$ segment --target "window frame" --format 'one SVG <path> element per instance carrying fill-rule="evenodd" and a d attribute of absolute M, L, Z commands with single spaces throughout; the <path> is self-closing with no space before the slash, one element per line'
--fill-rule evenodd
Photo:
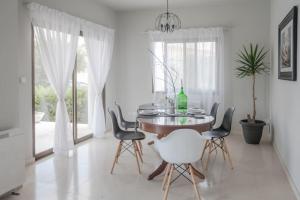
<path fill-rule="evenodd" d="M 77 101 L 77 64 L 77 52 L 76 54 L 75 61 L 72 80 L 73 80 L 73 117 L 73 136 L 74 144 L 77 144 L 93 137 L 93 133 L 92 132 L 80 138 L 78 138 L 78 124 Z M 79 37 L 83 37 L 83 33 L 84 32 L 80 31 Z"/>

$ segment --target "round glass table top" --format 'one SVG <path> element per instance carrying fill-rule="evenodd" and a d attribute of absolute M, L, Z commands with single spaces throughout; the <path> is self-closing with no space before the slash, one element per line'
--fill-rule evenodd
<path fill-rule="evenodd" d="M 189 126 L 205 124 L 209 124 L 213 122 L 214 121 L 214 117 L 210 116 L 206 116 L 204 115 L 200 117 L 182 116 L 175 116 L 177 117 L 169 116 L 163 116 L 143 117 L 138 117 L 137 120 L 138 122 L 143 123 L 151 124 L 161 126 Z"/>

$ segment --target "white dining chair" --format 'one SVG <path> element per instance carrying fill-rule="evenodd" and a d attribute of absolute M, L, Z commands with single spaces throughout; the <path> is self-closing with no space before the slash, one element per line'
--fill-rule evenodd
<path fill-rule="evenodd" d="M 174 169 L 179 172 L 179 176 L 182 175 L 186 178 L 193 183 L 193 185 L 196 195 L 197 199 L 199 200 L 201 199 L 199 194 L 195 180 L 193 168 L 191 164 L 199 160 L 201 155 L 202 141 L 201 135 L 197 131 L 190 129 L 179 129 L 174 131 L 164 138 L 155 141 L 157 149 L 162 159 L 169 163 L 168 164 L 162 186 L 163 190 L 165 190 L 163 200 L 167 200 L 170 184 L 178 178 L 177 176 L 172 182 L 171 180 Z M 186 174 L 187 171 L 191 177 L 191 181 Z"/>

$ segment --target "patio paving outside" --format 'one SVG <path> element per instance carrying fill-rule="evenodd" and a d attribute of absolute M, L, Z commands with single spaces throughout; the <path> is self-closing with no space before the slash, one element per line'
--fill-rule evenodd
<path fill-rule="evenodd" d="M 38 153 L 42 152 L 49 149 L 53 147 L 54 142 L 54 138 L 55 122 L 41 121 L 40 122 L 35 124 L 35 152 Z M 91 133 L 91 131 L 88 126 L 88 124 L 78 124 L 78 138 L 80 138 L 87 135 Z"/>

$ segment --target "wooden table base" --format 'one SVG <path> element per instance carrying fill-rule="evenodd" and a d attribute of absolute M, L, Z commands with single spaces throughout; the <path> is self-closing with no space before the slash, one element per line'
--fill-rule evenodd
<path fill-rule="evenodd" d="M 148 180 L 152 180 L 153 179 L 157 176 L 160 175 L 164 170 L 165 172 L 165 168 L 166 168 L 168 163 L 166 161 L 162 161 L 161 165 L 152 173 L 148 176 Z M 205 176 L 195 168 L 192 165 L 192 167 L 194 174 L 195 175 L 201 179 L 205 179 Z"/>

